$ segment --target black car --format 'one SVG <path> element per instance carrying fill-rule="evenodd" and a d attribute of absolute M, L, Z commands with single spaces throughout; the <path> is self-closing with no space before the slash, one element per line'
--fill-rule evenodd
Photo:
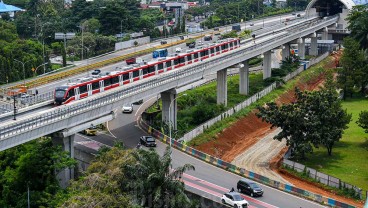
<path fill-rule="evenodd" d="M 96 78 L 100 76 L 101 70 L 99 69 L 95 69 L 92 73 L 92 77 Z"/>
<path fill-rule="evenodd" d="M 142 136 L 141 138 L 140 136 L 140 141 L 141 145 L 143 145 L 147 147 L 156 147 L 157 145 L 155 141 L 155 140 L 156 139 L 151 136 Z"/>
<path fill-rule="evenodd" d="M 167 44 L 167 41 L 161 41 L 161 45 Z"/>
<path fill-rule="evenodd" d="M 254 196 L 262 196 L 263 194 L 263 189 L 256 184 L 255 182 L 248 180 L 244 178 L 240 180 L 239 180 L 237 184 L 237 188 L 239 192 L 243 193 L 248 194 L 253 197 Z"/>
<path fill-rule="evenodd" d="M 195 48 L 195 44 L 193 43 L 191 43 L 191 45 L 190 43 L 188 47 L 191 48 Z"/>

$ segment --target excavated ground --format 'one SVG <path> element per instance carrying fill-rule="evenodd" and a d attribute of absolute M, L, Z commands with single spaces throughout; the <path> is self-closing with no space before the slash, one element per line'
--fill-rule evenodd
<path fill-rule="evenodd" d="M 264 122 L 255 115 L 256 110 L 236 122 L 231 126 L 218 134 L 216 139 L 198 146 L 197 149 L 232 163 L 273 179 L 289 183 L 309 191 L 331 197 L 362 208 L 362 204 L 354 200 L 339 196 L 313 184 L 295 177 L 278 168 L 282 158 L 287 149 L 285 142 L 281 142 L 273 140 L 273 136 L 277 134 L 279 130 L 275 128 L 270 129 L 271 125 Z M 323 74 L 308 82 L 299 81 L 297 87 L 303 90 L 316 90 L 323 85 L 325 74 Z M 289 90 L 280 96 L 275 103 L 282 104 L 290 103 L 295 100 L 294 94 L 294 90 Z M 324 66 L 325 69 L 334 68 L 336 61 L 332 60 Z M 338 56 L 342 54 L 340 52 Z"/>

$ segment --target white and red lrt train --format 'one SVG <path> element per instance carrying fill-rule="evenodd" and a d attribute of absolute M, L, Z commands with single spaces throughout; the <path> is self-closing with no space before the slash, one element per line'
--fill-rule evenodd
<path fill-rule="evenodd" d="M 62 86 L 56 87 L 54 95 L 54 101 L 56 105 L 66 104 L 76 100 L 82 99 L 107 90 L 134 82 L 142 79 L 169 71 L 192 63 L 197 62 L 222 53 L 225 53 L 236 48 L 240 47 L 240 39 L 233 38 L 229 38 L 213 44 L 192 50 L 188 50 L 187 53 L 181 53 L 171 57 L 160 58 L 154 61 L 146 63 L 145 65 L 131 66 L 120 68 L 116 71 L 111 72 L 104 76 L 97 78 L 87 77 L 89 78 L 81 78 L 76 82 L 67 84 Z"/>

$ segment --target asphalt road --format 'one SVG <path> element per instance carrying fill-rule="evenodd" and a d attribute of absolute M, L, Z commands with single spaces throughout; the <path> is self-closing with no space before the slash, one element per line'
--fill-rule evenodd
<path fill-rule="evenodd" d="M 241 177 L 208 164 L 179 151 L 174 149 L 172 154 L 173 160 L 173 168 L 189 163 L 195 166 L 196 170 L 187 172 L 182 179 L 186 185 L 186 188 L 209 198 L 219 201 L 222 194 L 229 191 L 232 187 L 236 188 L 236 183 Z M 141 136 L 148 135 L 138 127 L 136 121 L 144 110 L 158 99 L 154 96 L 144 101 L 142 105 L 135 105 L 133 113 L 129 114 L 122 114 L 121 109 L 117 109 L 117 117 L 108 123 L 108 131 L 99 133 L 98 136 L 89 137 L 78 134 L 75 139 L 75 148 L 84 150 L 93 154 L 97 153 L 98 148 L 104 145 L 109 146 L 113 146 L 116 141 L 122 141 L 127 148 L 135 148 Z M 263 185 L 259 185 L 264 189 L 265 193 L 263 197 L 255 198 L 243 195 L 244 198 L 250 203 L 251 207 L 260 207 L 305 208 L 315 208 L 324 206 L 297 197 Z M 167 145 L 157 141 L 158 145 L 156 149 L 158 153 L 162 155 Z M 199 83 L 195 83 L 179 89 L 179 92 L 184 91 Z"/>

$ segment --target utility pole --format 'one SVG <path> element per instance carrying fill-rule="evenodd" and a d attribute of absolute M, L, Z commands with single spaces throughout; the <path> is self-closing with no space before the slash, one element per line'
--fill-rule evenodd
<path fill-rule="evenodd" d="M 16 105 L 16 96 L 14 92 L 13 97 L 13 102 L 14 116 L 13 120 L 16 120 L 16 110 L 17 112 Z"/>

